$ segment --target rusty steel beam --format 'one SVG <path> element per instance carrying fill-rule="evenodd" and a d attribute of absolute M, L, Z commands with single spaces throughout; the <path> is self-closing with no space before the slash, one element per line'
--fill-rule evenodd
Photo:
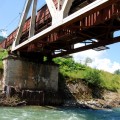
<path fill-rule="evenodd" d="M 120 2 L 120 0 L 109 0 L 103 4 L 100 5 L 96 7 L 91 10 L 90 10 L 83 14 L 77 17 L 76 17 L 70 21 L 67 22 L 67 21 L 69 18 L 69 17 L 73 18 L 71 17 L 76 15 L 74 14 L 78 14 L 79 12 L 74 13 L 66 18 L 65 19 L 63 23 L 63 27 L 68 26 L 86 17 L 97 12 L 98 10 L 98 12 L 103 9 L 105 9 L 109 6 L 118 2 Z"/>
<path fill-rule="evenodd" d="M 86 40 L 86 38 L 90 39 L 94 37 L 99 39 L 103 37 L 106 34 L 101 32 L 102 33 L 97 32 L 97 33 L 92 31 L 92 32 L 93 33 L 89 34 L 92 29 L 93 28 L 97 28 L 103 30 L 105 26 L 107 30 L 108 28 L 108 33 L 112 31 L 120 29 L 120 26 L 116 26 L 110 25 L 107 23 L 106 22 L 115 18 L 116 20 L 120 13 L 120 8 L 119 6 L 120 0 L 109 0 L 109 1 L 101 5 L 96 7 L 89 11 L 75 18 L 70 21 L 67 22 L 67 19 L 76 14 L 74 13 L 72 14 L 63 20 L 63 24 L 52 29 L 46 33 L 44 35 L 37 38 L 33 41 L 28 40 L 28 43 L 21 47 L 15 50 L 23 51 L 21 50 L 25 49 L 24 50 L 30 49 L 34 51 L 42 49 L 44 50 L 41 52 L 45 52 L 44 48 L 46 48 L 46 47 L 54 44 L 54 43 L 59 45 L 59 42 L 63 40 L 64 41 L 69 42 L 68 45 L 69 47 L 69 43 L 74 44 L 77 42 L 79 42 L 79 39 L 77 39 L 75 41 L 69 38 L 69 36 L 73 35 L 71 34 L 65 33 L 65 30 L 63 33 L 64 38 L 63 36 L 59 34 L 59 31 L 62 31 L 67 28 L 68 29 L 72 32 L 77 33 L 79 32 L 79 37 L 82 36 L 86 37 L 81 40 L 84 41 Z M 15 38 L 13 37 L 11 38 L 12 34 L 3 44 L 7 45 L 8 46 L 13 42 L 12 38 Z M 61 42 L 61 45 L 63 49 L 67 45 Z M 38 43 L 40 43 L 40 46 L 36 45 Z M 56 47 L 56 49 L 60 49 L 60 47 Z M 99 43 L 101 44 L 101 41 L 104 41 L 102 40 L 101 39 Z M 58 35 L 56 36 L 54 36 L 54 33 Z M 24 44 L 26 41 L 24 41 L 24 42 L 20 44 Z M 101 24 L 102 22 L 102 26 L 98 26 Z M 70 40 L 66 40 L 68 37 L 69 39 Z M 80 23 L 76 25 L 76 23 Z M 86 33 L 84 32 L 85 30 L 86 32 Z M 34 45 L 36 46 L 34 48 Z M 27 27 L 29 27 L 28 25 Z M 48 27 L 47 29 L 49 29 Z M 43 30 L 42 32 L 44 32 Z M 38 34 L 40 34 L 39 32 Z"/>
<path fill-rule="evenodd" d="M 102 46 L 109 45 L 115 43 L 120 42 L 120 36 L 115 38 L 99 41 L 101 42 L 96 42 L 92 44 L 81 47 L 74 49 L 72 49 L 68 51 L 57 54 L 56 54 L 52 56 L 53 58 L 67 55 L 68 54 L 75 53 L 87 50 L 95 48 Z"/>
<path fill-rule="evenodd" d="M 89 5 L 88 5 L 90 10 L 87 9 L 87 12 L 85 7 L 85 9 L 84 8 L 77 12 L 76 12 L 69 16 L 65 18 L 64 18 L 62 23 L 59 23 L 54 26 L 54 25 L 50 27 L 49 27 L 45 30 L 44 30 L 41 32 L 37 34 L 33 37 L 32 37 L 24 42 L 16 46 L 13 50 L 13 51 L 17 50 L 21 50 L 20 49 L 27 46 L 27 44 L 32 43 L 34 41 L 36 41 L 42 39 L 50 34 L 55 31 L 65 27 L 66 26 L 67 26 L 77 21 L 78 21 L 84 17 L 91 13 L 93 13 L 97 10 L 100 10 L 110 5 L 111 4 L 116 2 L 117 1 L 119 0 L 113 0 L 115 1 L 111 0 L 109 1 L 105 0 L 108 2 L 103 3 L 105 4 L 99 5 L 98 6 L 96 5 L 98 7 L 92 8 L 94 7 L 90 8 L 90 5 L 91 7 L 94 3 L 94 2 Z M 82 13 L 85 11 L 86 11 L 84 14 Z M 79 14 L 77 13 L 80 12 Z"/>

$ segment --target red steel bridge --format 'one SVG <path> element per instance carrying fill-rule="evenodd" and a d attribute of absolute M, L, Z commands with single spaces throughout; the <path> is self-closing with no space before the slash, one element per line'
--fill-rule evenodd
<path fill-rule="evenodd" d="M 12 52 L 14 52 L 18 51 L 21 53 L 37 53 L 44 56 L 51 56 L 52 58 L 62 56 L 69 54 L 87 50 L 89 49 L 100 50 L 107 49 L 106 45 L 112 44 L 118 42 L 120 42 L 120 37 L 113 37 L 114 32 L 118 30 L 120 30 L 120 0 L 46 0 L 46 4 L 36 12 L 36 8 L 37 0 L 26 0 L 26 4 L 23 13 L 19 27 L 12 32 L 5 40 L 0 43 L 0 47 L 5 48 L 3 49 L 8 49 Z M 31 5 L 33 6 L 32 8 L 32 12 L 31 16 L 27 20 L 26 17 Z M 83 45 L 78 48 L 73 47 L 78 43 L 83 43 Z"/>

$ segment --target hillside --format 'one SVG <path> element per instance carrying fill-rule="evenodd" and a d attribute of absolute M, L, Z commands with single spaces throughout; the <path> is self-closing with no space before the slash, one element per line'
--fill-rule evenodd
<path fill-rule="evenodd" d="M 119 91 L 120 89 L 120 75 L 114 74 L 109 73 L 104 71 L 91 68 L 85 65 L 79 63 L 75 63 L 73 59 L 71 58 L 55 58 L 54 61 L 55 63 L 59 64 L 60 68 L 60 72 L 62 76 L 66 79 L 66 82 L 72 81 L 74 82 L 80 79 L 81 80 L 85 82 L 89 87 L 93 88 L 97 88 L 104 89 L 112 91 Z"/>
<path fill-rule="evenodd" d="M 83 65 L 79 63 L 75 63 L 72 58 L 55 58 L 54 61 L 55 63 L 59 64 L 60 68 L 59 81 L 59 90 L 65 100 L 65 105 L 69 106 L 73 105 L 72 106 L 76 105 L 82 108 L 93 109 L 99 109 L 116 107 L 120 107 L 120 75 L 108 73 L 108 72 L 103 71 L 91 68 L 85 65 Z"/>

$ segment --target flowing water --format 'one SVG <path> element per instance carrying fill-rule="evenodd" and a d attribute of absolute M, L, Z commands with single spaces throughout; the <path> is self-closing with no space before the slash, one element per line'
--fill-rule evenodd
<path fill-rule="evenodd" d="M 120 120 L 120 110 L 119 108 L 111 110 L 88 110 L 77 108 L 52 108 L 52 109 L 48 107 L 22 107 L 14 108 L 4 107 L 0 107 L 0 120 Z"/>

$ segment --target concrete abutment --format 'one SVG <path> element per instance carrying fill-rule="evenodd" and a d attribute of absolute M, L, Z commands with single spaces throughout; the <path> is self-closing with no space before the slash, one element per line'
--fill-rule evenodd
<path fill-rule="evenodd" d="M 2 89 L 3 81 L 2 83 L 3 79 L 3 69 L 0 69 L 0 90 L 2 90 Z"/>
<path fill-rule="evenodd" d="M 44 63 L 32 62 L 31 60 L 25 59 L 18 57 L 10 55 L 3 60 L 4 67 L 3 80 L 3 85 L 6 95 L 7 96 L 11 96 L 17 93 L 24 99 L 28 98 L 29 99 L 28 102 L 30 104 L 38 104 L 42 105 L 48 102 L 46 99 L 47 98 L 48 100 L 48 95 L 53 96 L 55 99 L 59 99 L 58 90 L 58 75 L 59 69 L 58 65 L 51 63 Z M 56 98 L 55 97 L 56 95 Z"/>

